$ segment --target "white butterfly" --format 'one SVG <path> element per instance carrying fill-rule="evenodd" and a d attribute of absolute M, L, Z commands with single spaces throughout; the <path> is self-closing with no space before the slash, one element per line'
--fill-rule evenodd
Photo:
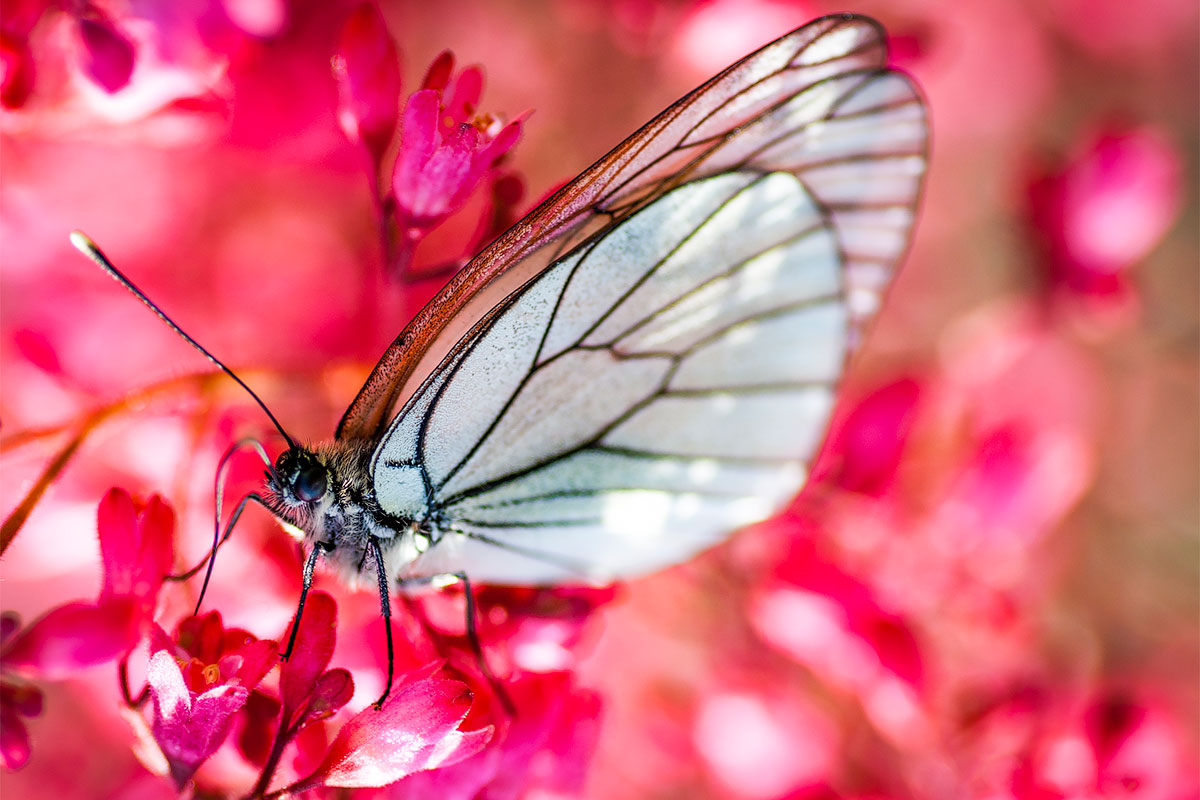
<path fill-rule="evenodd" d="M 305 591 L 320 557 L 351 582 L 378 581 L 385 613 L 390 584 L 454 574 L 500 584 L 564 584 L 637 576 L 680 562 L 744 526 L 775 514 L 802 486 L 834 405 L 836 385 L 906 246 L 926 166 L 927 124 L 923 102 L 909 78 L 887 68 L 884 31 L 867 17 L 839 15 L 817 19 L 740 61 L 677 102 L 519 222 L 466 266 L 397 337 L 343 417 L 332 441 L 307 448 L 291 441 L 270 472 L 264 505 L 299 530 L 310 553 L 305 570 Z"/>

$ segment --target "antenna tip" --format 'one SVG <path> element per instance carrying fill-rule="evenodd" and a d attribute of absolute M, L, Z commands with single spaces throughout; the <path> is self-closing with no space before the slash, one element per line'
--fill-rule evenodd
<path fill-rule="evenodd" d="M 81 231 L 75 230 L 70 233 L 69 238 L 73 246 L 85 254 L 90 255 L 98 250 L 96 244 L 85 234 Z"/>

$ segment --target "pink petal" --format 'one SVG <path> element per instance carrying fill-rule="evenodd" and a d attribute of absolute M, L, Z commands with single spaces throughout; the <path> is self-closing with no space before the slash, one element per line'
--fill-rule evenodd
<path fill-rule="evenodd" d="M 1144 257 L 1159 241 L 1176 219 L 1181 203 L 1181 160 L 1173 145 L 1153 129 L 1145 128 L 1134 131 L 1107 133 L 1099 137 L 1072 168 L 1067 180 L 1064 236 L 1068 250 L 1081 264 L 1103 272 L 1119 270 Z"/>
<path fill-rule="evenodd" d="M 23 685 L 7 682 L 0 682 L 0 706 L 9 709 L 22 716 L 29 717 L 35 717 L 41 715 L 43 708 L 43 695 L 41 690 L 31 685 Z"/>
<path fill-rule="evenodd" d="M 289 659 L 281 665 L 280 692 L 288 725 L 293 724 L 292 715 L 309 702 L 318 679 L 325 670 L 332 656 L 336 640 L 336 626 L 337 604 L 329 594 L 318 591 L 310 594 L 306 604 L 292 653 Z M 289 632 L 282 641 L 288 640 Z"/>
<path fill-rule="evenodd" d="M 421 89 L 432 89 L 440 92 L 448 85 L 454 66 L 455 61 L 453 53 L 449 49 L 440 53 L 431 64 L 421 84 Z"/>
<path fill-rule="evenodd" d="M 347 135 L 362 140 L 377 165 L 393 136 L 399 116 L 401 81 L 398 53 L 382 16 L 373 3 L 363 3 L 353 11 L 343 27 L 334 63 L 340 98 L 339 120 Z"/>
<path fill-rule="evenodd" d="M 837 485 L 845 490 L 878 497 L 892 485 L 913 423 L 916 417 L 920 391 L 919 383 L 906 377 L 877 389 L 858 404 L 831 436 L 831 445 L 827 449 L 828 468 Z"/>
<path fill-rule="evenodd" d="M 16 109 L 23 106 L 31 93 L 33 88 L 35 75 L 35 64 L 26 39 L 6 31 L 0 31 L 0 105 L 8 109 Z"/>
<path fill-rule="evenodd" d="M 112 25 L 108 19 L 80 19 L 80 32 L 85 54 L 83 68 L 88 77 L 109 93 L 114 93 L 128 84 L 134 65 L 134 49 L 132 43 Z"/>
<path fill-rule="evenodd" d="M 397 155 L 392 184 L 397 200 L 410 197 L 419 190 L 424 166 L 436 149 L 440 135 L 439 129 L 440 101 L 437 91 L 431 90 L 421 90 L 410 96 L 403 117 L 401 146 Z"/>
<path fill-rule="evenodd" d="M 499 730 L 486 749 L 456 764 L 414 774 L 397 787 L 397 795 L 416 800 L 472 800 L 483 797 L 493 800 L 513 800 L 524 797 L 582 797 L 583 783 L 600 727 L 600 699 L 595 693 L 574 686 L 570 672 L 526 675 L 507 685 L 519 712 Z"/>
<path fill-rule="evenodd" d="M 454 82 L 453 88 L 446 106 L 446 113 L 454 123 L 470 123 L 477 107 L 483 90 L 483 75 L 482 68 L 477 65 L 473 65 L 463 70 Z"/>
<path fill-rule="evenodd" d="M 154 496 L 139 513 L 128 492 L 113 488 L 105 496 L 98 509 L 98 531 L 104 568 L 104 582 L 101 592 L 101 599 L 119 596 L 130 596 L 140 599 L 146 617 L 151 615 L 164 578 L 171 570 L 173 556 L 174 512 L 160 497 Z"/>
<path fill-rule="evenodd" d="M 245 644 L 238 652 L 243 661 L 237 671 L 236 676 L 241 685 L 250 688 L 256 687 L 278 661 L 278 646 L 276 642 L 269 640 L 255 640 Z"/>
<path fill-rule="evenodd" d="M 178 645 L 183 651 L 205 664 L 217 663 L 224 652 L 224 642 L 225 632 L 219 611 L 213 611 L 205 614 L 186 618 L 179 623 L 176 634 Z"/>
<path fill-rule="evenodd" d="M 250 690 L 241 686 L 221 685 L 192 698 L 176 660 L 167 651 L 157 651 L 151 657 L 146 677 L 154 702 L 153 736 L 167 759 L 177 786 L 182 787 L 201 764 L 218 749 L 228 735 L 234 715 L 245 704 Z"/>
<path fill-rule="evenodd" d="M 102 604 L 73 603 L 55 608 L 13 637 L 3 653 L 5 666 L 11 668 L 26 668 L 46 677 L 58 679 L 72 676 L 77 669 L 110 661 L 125 653 L 140 640 L 142 617 L 133 598 L 115 598 Z"/>
<path fill-rule="evenodd" d="M 453 764 L 482 750 L 493 734 L 492 727 L 466 732 L 457 729 L 471 707 L 471 695 L 462 682 L 430 678 L 411 683 L 394 692 L 380 711 L 369 707 L 348 721 L 342 728 L 318 770 L 291 788 L 295 792 L 322 785 L 333 787 L 381 787 L 415 772 Z"/>
<path fill-rule="evenodd" d="M 251 763 L 261 767 L 268 757 L 274 739 L 281 706 L 277 699 L 258 691 L 252 691 L 245 706 L 244 722 L 240 729 L 237 742 L 239 751 Z"/>
<path fill-rule="evenodd" d="M 351 675 L 347 670 L 339 668 L 327 672 L 321 675 L 313 689 L 312 700 L 309 710 L 309 717 L 314 720 L 330 716 L 349 702 L 353 695 L 354 685 Z"/>
<path fill-rule="evenodd" d="M 488 170 L 492 168 L 501 157 L 516 144 L 520 137 L 521 131 L 521 120 L 516 120 L 505 127 L 488 143 L 479 151 L 475 158 L 474 167 L 477 176 L 475 180 Z"/>
<path fill-rule="evenodd" d="M 0 765 L 9 770 L 19 769 L 27 763 L 31 753 L 31 747 L 28 732 L 22 719 L 10 709 L 0 706 Z"/>

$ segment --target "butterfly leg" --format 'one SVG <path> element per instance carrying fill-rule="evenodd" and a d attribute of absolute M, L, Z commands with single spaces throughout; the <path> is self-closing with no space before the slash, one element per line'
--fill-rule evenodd
<path fill-rule="evenodd" d="M 392 686 L 394 671 L 394 651 L 388 579 L 379 540 L 374 537 L 370 537 L 369 542 L 376 565 L 381 611 L 384 621 L 388 662 L 386 683 L 383 693 L 374 704 L 376 709 L 381 709 L 384 702 L 389 695 Z"/>
<path fill-rule="evenodd" d="M 302 588 L 297 611 L 293 623 L 287 646 L 281 657 L 282 660 L 288 660 L 293 650 L 307 597 L 312 584 L 316 561 L 322 552 L 332 549 L 331 545 L 317 541 L 304 565 L 302 577 Z"/>
<path fill-rule="evenodd" d="M 516 709 L 511 697 L 489 666 L 485 657 L 478 634 L 478 627 L 477 623 L 478 613 L 470 580 L 464 572 L 399 579 L 400 588 L 436 585 L 446 586 L 448 578 L 463 585 L 465 601 L 465 627 L 469 644 L 481 672 L 490 685 L 506 712 L 511 716 L 516 716 Z"/>

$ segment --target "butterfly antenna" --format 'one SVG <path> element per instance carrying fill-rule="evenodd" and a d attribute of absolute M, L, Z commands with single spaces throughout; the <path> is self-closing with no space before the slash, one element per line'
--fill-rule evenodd
<path fill-rule="evenodd" d="M 80 231 L 73 231 L 70 235 L 70 241 L 77 249 L 92 260 L 114 279 L 134 295 L 178 335 L 207 358 L 212 363 L 230 377 L 248 393 L 264 412 L 291 448 L 297 447 L 295 443 L 258 395 L 229 368 L 184 331 L 139 289 L 132 281 L 119 271 L 92 240 Z"/>

